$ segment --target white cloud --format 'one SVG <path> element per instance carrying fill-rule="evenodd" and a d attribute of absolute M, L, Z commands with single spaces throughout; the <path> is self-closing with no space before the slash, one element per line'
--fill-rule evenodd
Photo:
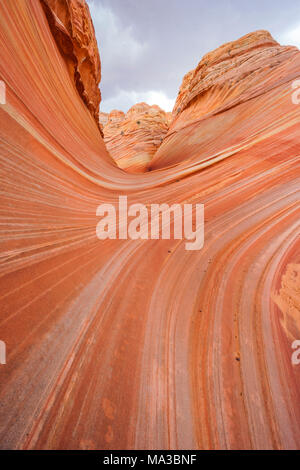
<path fill-rule="evenodd" d="M 299 25 L 286 31 L 281 35 L 279 37 L 279 41 L 281 44 L 288 45 L 292 45 L 297 46 L 300 50 L 300 23 Z"/>
<path fill-rule="evenodd" d="M 118 109 L 127 112 L 130 107 L 137 103 L 141 102 L 145 102 L 150 105 L 155 104 L 159 106 L 165 111 L 172 111 L 176 99 L 169 99 L 164 92 L 160 91 L 153 90 L 142 92 L 120 90 L 114 97 L 106 100 L 103 100 L 100 105 L 100 110 L 104 112 L 109 112 L 114 109 Z"/>
<path fill-rule="evenodd" d="M 95 30 L 101 57 L 101 61 L 106 70 L 117 65 L 118 67 L 122 63 L 135 63 L 145 52 L 148 47 L 146 43 L 141 43 L 134 38 L 132 27 L 130 26 L 125 27 L 121 25 L 119 18 L 114 14 L 112 10 L 93 0 L 87 0 L 94 25 Z"/>
<path fill-rule="evenodd" d="M 152 105 L 156 104 L 166 111 L 172 111 L 173 108 L 175 103 L 175 99 L 169 99 L 164 92 L 160 91 L 149 91 L 145 93 L 140 93 L 141 97 L 140 101 L 145 101 L 147 104 Z"/>

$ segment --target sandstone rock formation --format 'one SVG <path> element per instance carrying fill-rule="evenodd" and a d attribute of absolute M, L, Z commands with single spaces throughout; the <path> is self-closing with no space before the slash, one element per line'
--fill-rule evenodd
<path fill-rule="evenodd" d="M 99 106 L 101 98 L 99 86 L 101 75 L 100 59 L 93 25 L 87 3 L 83 0 L 41 0 L 48 21 L 54 38 L 65 61 L 71 77 L 80 95 L 97 122 L 99 118 Z"/>
<path fill-rule="evenodd" d="M 107 113 L 100 111 L 99 114 L 99 120 L 100 126 L 103 132 L 104 125 L 105 126 L 107 124 L 108 120 L 109 113 Z"/>
<path fill-rule="evenodd" d="M 296 48 L 279 46 L 265 32 L 254 33 L 231 44 L 209 55 L 210 63 L 188 76 L 177 103 L 175 119 L 152 161 L 150 173 L 129 174 L 118 167 L 108 153 L 93 116 L 79 96 L 63 52 L 59 52 L 54 32 L 50 28 L 40 0 L 0 1 L 0 78 L 6 83 L 6 104 L 0 105 L 1 187 L 0 339 L 7 344 L 7 365 L 0 365 L 0 447 L 6 449 L 295 449 L 300 447 L 300 368 L 291 362 L 291 341 L 299 336 L 299 189 L 300 107 L 291 102 L 291 83 L 299 77 L 300 53 Z M 182 240 L 98 240 L 96 236 L 96 209 L 101 202 L 117 202 L 119 194 L 128 195 L 128 203 L 203 203 L 205 207 L 205 244 L 201 251 L 188 252 Z M 86 87 L 89 102 L 95 102 L 93 88 Z M 60 0 L 65 12 L 70 1 Z"/>
<path fill-rule="evenodd" d="M 167 113 L 155 104 L 151 106 L 145 103 L 138 103 L 130 108 L 126 115 L 121 111 L 113 110 L 110 114 L 104 113 L 100 113 L 100 124 L 103 126 L 104 138 L 108 151 L 117 163 L 119 167 L 132 172 L 144 172 L 152 157 L 162 142 L 168 130 L 171 119 L 171 113 Z"/>
<path fill-rule="evenodd" d="M 280 46 L 267 31 L 258 31 L 247 35 L 236 41 L 226 44 L 204 56 L 196 68 L 184 77 L 173 111 L 173 121 L 165 140 L 151 163 L 153 169 L 178 163 L 186 158 L 182 149 L 189 150 L 190 160 L 204 163 L 207 158 L 211 161 L 211 148 L 224 154 L 224 146 L 237 143 L 239 149 L 243 144 L 252 146 L 259 139 L 263 139 L 272 132 L 276 133 L 282 124 L 281 118 L 286 110 L 288 122 L 294 122 L 290 115 L 298 111 L 290 107 L 290 93 L 291 82 L 299 76 L 297 59 L 299 52 L 297 48 Z"/>

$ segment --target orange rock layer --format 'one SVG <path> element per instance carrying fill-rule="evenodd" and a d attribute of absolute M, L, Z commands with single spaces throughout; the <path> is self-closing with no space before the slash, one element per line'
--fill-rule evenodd
<path fill-rule="evenodd" d="M 297 107 L 292 105 L 292 93 L 291 84 L 299 75 L 298 61 L 299 53 L 298 48 L 289 46 L 280 46 L 267 31 L 259 31 L 243 37 L 237 41 L 226 44 L 204 56 L 196 68 L 184 77 L 173 111 L 173 120 L 166 138 L 151 163 L 152 169 L 173 165 L 186 160 L 186 151 L 189 151 L 189 162 L 200 162 L 205 165 L 205 160 L 215 158 L 218 162 L 220 155 L 225 155 L 225 147 L 231 155 L 237 149 L 251 147 L 256 143 L 294 123 L 294 117 L 299 112 Z"/>
<path fill-rule="evenodd" d="M 99 87 L 101 76 L 100 60 L 94 28 L 87 3 L 83 0 L 41 0 L 53 36 L 66 63 L 70 76 L 76 87 L 80 95 L 97 122 L 99 118 L 99 106 L 101 98 Z"/>
<path fill-rule="evenodd" d="M 6 104 L 0 106 L 1 188 L 0 339 L 7 344 L 7 365 L 0 365 L 0 447 L 6 449 L 293 449 L 300 448 L 300 367 L 291 363 L 291 341 L 299 338 L 299 192 L 300 106 L 293 105 L 291 83 L 299 77 L 300 53 L 296 48 L 279 46 L 264 33 L 254 33 L 234 43 L 231 58 L 224 48 L 211 54 L 212 70 L 206 69 L 213 81 L 206 87 L 189 78 L 180 97 L 181 109 L 151 163 L 152 171 L 133 175 L 118 168 L 106 149 L 94 119 L 79 95 L 64 57 L 52 35 L 42 4 L 36 0 L 0 1 L 0 77 L 6 84 Z M 205 244 L 201 251 L 185 251 L 185 240 L 98 240 L 96 236 L 96 207 L 103 202 L 117 202 L 119 194 L 127 194 L 129 203 L 205 203 Z"/>
<path fill-rule="evenodd" d="M 159 106 L 155 105 L 151 106 L 145 103 L 138 103 L 130 108 L 126 115 L 121 111 L 114 110 L 110 113 L 100 113 L 100 124 L 103 126 L 104 138 L 107 148 L 110 154 L 117 163 L 119 167 L 127 170 L 131 172 L 141 172 L 145 171 L 153 156 L 162 142 L 164 137 L 167 133 L 171 119 L 171 113 L 164 112 Z"/>

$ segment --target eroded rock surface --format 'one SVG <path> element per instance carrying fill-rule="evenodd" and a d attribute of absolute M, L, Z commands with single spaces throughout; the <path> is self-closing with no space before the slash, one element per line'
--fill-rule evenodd
<path fill-rule="evenodd" d="M 208 156 L 211 161 L 211 148 L 222 151 L 227 144 L 229 152 L 234 150 L 233 142 L 240 148 L 243 144 L 253 146 L 259 139 L 263 139 L 283 126 L 282 117 L 286 111 L 286 122 L 292 123 L 293 119 L 288 120 L 297 110 L 291 106 L 291 84 L 299 75 L 298 63 L 299 52 L 296 47 L 279 45 L 267 31 L 258 31 L 246 35 L 238 40 L 228 43 L 205 55 L 196 68 L 185 75 L 173 111 L 173 120 L 163 144 L 156 154 L 150 165 L 152 169 L 184 161 L 187 149 L 192 161 L 205 161 Z"/>
<path fill-rule="evenodd" d="M 100 60 L 94 28 L 87 3 L 83 0 L 41 0 L 48 21 L 54 38 L 65 61 L 71 77 L 80 95 L 97 122 L 99 118 L 99 107 L 101 96 L 99 88 L 99 84 L 101 79 L 101 67 Z"/>
<path fill-rule="evenodd" d="M 168 130 L 171 119 L 171 113 L 167 113 L 155 104 L 151 106 L 145 103 L 139 103 L 135 105 L 125 114 L 121 111 L 113 110 L 110 114 L 100 113 L 100 122 L 103 126 L 104 138 L 108 151 L 117 163 L 119 167 L 132 172 L 141 172 L 146 170 L 147 166 L 163 140 Z"/>
<path fill-rule="evenodd" d="M 0 104 L 1 219 L 0 246 L 0 340 L 7 344 L 7 364 L 0 366 L 0 448 L 7 449 L 300 449 L 300 366 L 291 364 L 291 340 L 299 337 L 299 183 L 300 107 L 292 103 L 292 82 L 299 77 L 300 53 L 296 48 L 279 46 L 265 33 L 254 33 L 209 55 L 212 65 L 205 66 L 203 80 L 187 78 L 177 105 L 181 108 L 151 163 L 154 171 L 133 174 L 120 170 L 109 155 L 93 116 L 74 85 L 68 61 L 58 52 L 55 29 L 52 36 L 42 5 L 38 0 L 0 1 L 0 77 L 6 84 L 6 104 Z M 205 243 L 200 251 L 185 251 L 185 240 L 135 240 L 97 239 L 96 234 L 98 204 L 117 203 L 120 194 L 128 196 L 128 204 L 201 203 L 205 205 Z M 116 123 L 129 133 L 128 148 L 132 146 L 139 131 L 153 149 L 153 137 L 145 132 L 133 109 L 132 116 Z M 94 87 L 86 86 L 87 102 L 95 102 Z M 54 5 L 68 7 L 74 2 L 61 0 Z M 86 9 L 77 18 L 80 26 Z M 83 40 L 83 58 L 87 53 Z"/>

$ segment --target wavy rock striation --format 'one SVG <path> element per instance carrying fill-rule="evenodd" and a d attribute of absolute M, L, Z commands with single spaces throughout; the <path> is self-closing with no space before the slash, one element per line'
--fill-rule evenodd
<path fill-rule="evenodd" d="M 119 167 L 127 170 L 131 172 L 141 172 L 145 171 L 148 165 L 167 133 L 171 119 L 171 114 L 164 111 L 157 105 L 151 106 L 145 103 L 138 103 L 130 108 L 126 115 L 121 111 L 113 110 L 110 114 L 101 113 L 100 118 L 100 122 L 103 126 L 104 138 L 108 151 L 117 163 Z"/>
<path fill-rule="evenodd" d="M 101 69 L 100 60 L 95 33 L 88 6 L 85 0 L 41 0 L 53 36 L 66 63 L 70 75 L 82 99 L 98 123 L 99 116 L 99 107 L 101 96 L 99 88 L 99 84 L 101 79 Z"/>
<path fill-rule="evenodd" d="M 125 173 L 109 156 L 93 115 L 80 97 L 68 65 L 51 29 L 41 3 L 36 0 L 0 1 L 0 77 L 6 84 L 6 104 L 0 106 L 0 145 L 1 181 L 0 338 L 7 346 L 7 365 L 0 365 L 0 447 L 7 449 L 229 449 L 294 449 L 300 447 L 300 367 L 291 363 L 291 341 L 299 336 L 299 191 L 300 107 L 291 102 L 291 84 L 300 71 L 300 52 L 295 48 L 278 46 L 266 32 L 253 33 L 210 54 L 208 64 L 187 78 L 175 109 L 181 108 L 151 163 L 152 171 L 138 174 Z M 185 251 L 185 240 L 98 240 L 96 236 L 96 207 L 103 202 L 117 202 L 119 194 L 127 194 L 129 203 L 205 203 L 205 242 L 202 251 Z M 66 13 L 69 1 L 58 2 Z"/>
<path fill-rule="evenodd" d="M 299 76 L 298 61 L 299 52 L 296 47 L 280 46 L 267 31 L 259 31 L 247 35 L 236 41 L 226 44 L 204 56 L 196 68 L 187 74 L 184 78 L 174 107 L 172 124 L 162 146 L 151 163 L 153 169 L 178 163 L 186 159 L 182 148 L 188 149 L 190 161 L 205 162 L 208 156 L 211 161 L 211 150 L 224 154 L 224 146 L 228 146 L 228 150 L 234 151 L 233 143 L 251 145 L 284 127 L 283 118 L 285 110 L 287 126 L 293 123 L 293 116 L 298 113 L 298 108 L 291 106 L 291 83 Z"/>

